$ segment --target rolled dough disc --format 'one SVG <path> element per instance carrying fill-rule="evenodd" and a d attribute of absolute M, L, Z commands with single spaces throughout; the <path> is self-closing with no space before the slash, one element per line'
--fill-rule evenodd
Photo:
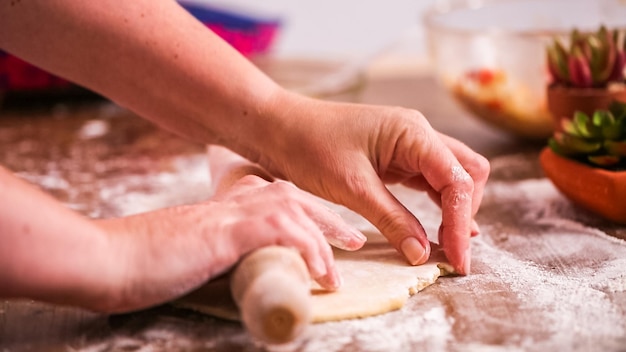
<path fill-rule="evenodd" d="M 430 260 L 421 266 L 410 266 L 405 260 L 388 242 L 379 232 L 366 233 L 368 240 L 364 247 L 354 252 L 335 250 L 336 265 L 343 279 L 343 284 L 339 290 L 332 292 L 324 291 L 315 283 L 311 283 L 313 323 L 368 317 L 399 309 L 403 306 L 409 297 L 435 282 L 439 276 L 454 273 L 452 268 L 446 261 L 442 251 L 434 243 Z M 230 295 L 228 277 L 222 277 L 207 284 L 172 304 L 177 306 L 191 309 L 204 313 L 231 320 L 240 320 L 237 308 Z"/>

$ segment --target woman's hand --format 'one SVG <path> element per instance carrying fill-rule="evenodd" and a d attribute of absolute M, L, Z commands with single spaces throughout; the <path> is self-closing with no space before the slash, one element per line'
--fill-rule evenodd
<path fill-rule="evenodd" d="M 250 174 L 220 189 L 213 199 L 197 204 L 172 207 L 126 217 L 98 220 L 90 220 L 73 212 L 46 194 L 16 177 L 0 166 L 0 193 L 5 201 L 0 202 L 0 298 L 27 298 L 107 312 L 125 312 L 145 308 L 177 298 L 229 269 L 244 255 L 258 248 L 270 245 L 281 245 L 295 248 L 301 253 L 313 277 L 326 289 L 339 287 L 340 281 L 327 240 L 342 249 L 355 250 L 363 245 L 366 238 L 312 196 L 283 181 L 271 182 Z"/>
<path fill-rule="evenodd" d="M 255 249 L 270 245 L 280 245 L 295 248 L 301 253 L 313 278 L 325 288 L 336 289 L 340 284 L 340 279 L 335 267 L 332 251 L 324 236 L 332 238 L 331 243 L 339 243 L 344 249 L 353 250 L 360 248 L 365 243 L 365 237 L 347 224 L 336 214 L 321 204 L 315 198 L 284 181 L 270 182 L 253 175 L 247 175 L 227 187 L 223 188 L 210 200 L 200 204 L 179 206 L 123 218 L 97 221 L 99 225 L 115 240 L 116 256 L 120 262 L 123 274 L 120 300 L 107 310 L 126 311 L 146 307 L 173 299 L 195 288 L 229 269 L 244 255 Z"/>
<path fill-rule="evenodd" d="M 461 275 L 470 272 L 470 236 L 479 232 L 473 217 L 478 210 L 489 171 L 488 161 L 457 140 L 437 133 L 419 112 L 403 108 L 339 103 L 320 101 L 285 92 L 276 97 L 272 104 L 272 118 L 278 121 L 273 136 L 259 136 L 252 141 L 259 146 L 259 153 L 251 157 L 272 174 L 291 181 L 300 188 L 331 201 L 347 206 L 365 217 L 382 232 L 412 265 L 424 263 L 429 258 L 430 246 L 423 228 L 418 220 L 386 188 L 385 183 L 401 183 L 409 187 L 426 192 L 442 208 L 442 223 L 439 230 L 439 237 L 449 261 Z"/>

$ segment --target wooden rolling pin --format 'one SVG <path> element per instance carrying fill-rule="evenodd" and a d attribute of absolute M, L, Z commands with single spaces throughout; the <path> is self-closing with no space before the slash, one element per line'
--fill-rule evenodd
<path fill-rule="evenodd" d="M 273 344 L 281 344 L 293 341 L 305 331 L 311 319 L 311 309 L 310 278 L 306 264 L 299 253 L 293 249 L 279 246 L 270 246 L 255 250 L 243 258 L 236 266 L 231 275 L 230 287 L 232 296 L 239 310 L 242 322 L 251 335 L 262 342 Z M 273 179 L 263 169 L 223 148 L 211 146 L 210 150 L 212 177 L 217 182 L 216 193 L 230 186 L 245 175 L 256 175 L 268 180 Z"/>
<path fill-rule="evenodd" d="M 273 344 L 281 344 L 293 341 L 305 331 L 311 319 L 312 314 L 311 310 L 310 279 L 307 268 L 299 253 L 290 248 L 277 246 L 270 246 L 255 250 L 238 264 L 231 277 L 230 285 L 233 298 L 239 308 L 242 321 L 251 335 L 262 341 Z"/>

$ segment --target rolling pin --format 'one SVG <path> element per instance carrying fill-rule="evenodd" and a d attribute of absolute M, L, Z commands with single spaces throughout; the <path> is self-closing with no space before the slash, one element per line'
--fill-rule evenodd
<path fill-rule="evenodd" d="M 231 277 L 230 287 L 233 298 L 240 311 L 242 321 L 250 334 L 261 341 L 273 344 L 281 344 L 293 341 L 303 333 L 310 322 L 312 314 L 311 309 L 310 280 L 307 268 L 300 254 L 294 250 L 286 247 L 276 246 L 270 246 L 255 250 L 244 258 L 236 267 Z"/>
<path fill-rule="evenodd" d="M 310 277 L 305 262 L 296 250 L 280 246 L 270 246 L 254 250 L 243 258 L 232 271 L 230 283 L 231 294 L 239 310 L 242 323 L 253 337 L 263 342 L 273 344 L 283 344 L 293 341 L 303 333 L 310 322 L 312 314 L 311 309 Z M 212 176 L 217 192 L 231 186 L 238 180 L 247 175 L 256 175 L 267 180 L 273 179 L 264 170 L 222 147 L 211 146 L 209 150 Z"/>

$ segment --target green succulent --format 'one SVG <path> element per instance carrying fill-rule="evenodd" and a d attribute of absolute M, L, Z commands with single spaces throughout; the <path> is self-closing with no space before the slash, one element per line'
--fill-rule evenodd
<path fill-rule="evenodd" d="M 593 166 L 615 170 L 621 170 L 626 169 L 626 103 L 614 101 L 608 110 L 596 110 L 592 116 L 577 111 L 571 119 L 565 118 L 561 120 L 560 126 L 547 143 L 555 153 L 570 158 L 575 159 Z"/>
<path fill-rule="evenodd" d="M 617 29 L 609 30 L 603 25 L 596 32 L 588 33 L 583 33 L 575 29 L 571 33 L 569 39 L 569 47 L 564 44 L 557 36 L 547 48 L 547 54 L 548 68 L 554 84 L 560 84 L 565 86 L 585 88 L 592 87 L 604 87 L 613 82 L 624 82 L 624 70 L 626 63 L 626 32 Z"/>

